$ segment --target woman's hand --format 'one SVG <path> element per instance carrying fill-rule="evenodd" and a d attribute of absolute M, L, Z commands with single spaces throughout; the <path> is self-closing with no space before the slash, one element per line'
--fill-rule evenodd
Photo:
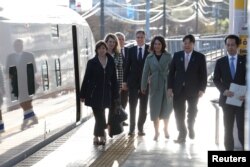
<path fill-rule="evenodd" d="M 167 92 L 167 96 L 169 97 L 173 97 L 173 93 L 172 89 L 168 89 Z"/>
<path fill-rule="evenodd" d="M 127 83 L 122 83 L 122 88 L 120 89 L 124 90 L 128 90 Z"/>

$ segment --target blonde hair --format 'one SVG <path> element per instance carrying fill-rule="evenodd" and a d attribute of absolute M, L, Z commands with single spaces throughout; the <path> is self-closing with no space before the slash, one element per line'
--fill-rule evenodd
<path fill-rule="evenodd" d="M 119 54 L 120 52 L 120 45 L 118 39 L 116 35 L 112 33 L 109 33 L 105 36 L 104 41 L 107 43 L 110 38 L 111 38 L 115 40 L 115 46 L 113 50 L 113 51 L 115 54 Z"/>

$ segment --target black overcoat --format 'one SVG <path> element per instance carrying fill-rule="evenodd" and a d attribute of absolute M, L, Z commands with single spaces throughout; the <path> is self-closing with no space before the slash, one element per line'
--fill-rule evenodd
<path fill-rule="evenodd" d="M 116 70 L 114 60 L 111 56 L 107 54 L 107 58 L 108 58 L 107 64 L 105 68 L 103 68 L 97 56 L 96 56 L 88 61 L 86 70 L 80 93 L 80 98 L 84 99 L 85 101 L 85 105 L 90 106 L 96 108 L 109 108 L 111 105 L 111 101 L 118 98 L 119 97 L 119 93 Z"/>

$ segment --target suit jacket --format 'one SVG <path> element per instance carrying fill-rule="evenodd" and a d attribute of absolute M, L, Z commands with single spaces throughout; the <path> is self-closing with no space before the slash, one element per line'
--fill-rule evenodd
<path fill-rule="evenodd" d="M 129 52 L 128 54 L 129 48 L 127 47 L 122 48 L 124 49 L 123 62 L 123 71 L 125 71 L 126 66 L 128 58 L 128 56 Z"/>
<path fill-rule="evenodd" d="M 137 47 L 139 46 L 134 46 L 129 49 L 129 52 L 127 61 L 124 74 L 124 82 L 126 82 L 127 83 L 129 88 L 133 88 L 138 89 L 140 90 L 141 80 L 143 68 L 145 61 L 146 58 L 149 53 L 148 48 L 149 50 L 149 45 L 145 44 L 145 50 L 143 55 L 143 59 L 142 63 L 139 62 L 137 56 L 138 55 L 137 50 L 138 50 Z"/>
<path fill-rule="evenodd" d="M 229 63 L 228 56 L 225 56 L 217 60 L 215 67 L 213 81 L 216 87 L 219 89 L 220 93 L 219 103 L 221 106 L 225 105 L 226 98 L 223 94 L 226 89 L 230 90 L 229 89 L 231 83 L 235 83 L 241 85 L 246 85 L 246 56 L 238 56 L 237 63 L 236 71 L 234 79 L 232 77 L 230 72 L 230 68 Z"/>
<path fill-rule="evenodd" d="M 80 98 L 86 99 L 85 100 L 85 105 L 98 108 L 109 108 L 111 105 L 111 101 L 118 98 L 119 96 L 118 89 L 118 85 L 115 65 L 114 60 L 108 53 L 107 55 L 108 59 L 106 67 L 104 69 L 99 61 L 97 56 L 96 56 L 92 59 L 88 61 L 86 71 L 83 82 L 81 88 L 80 94 Z"/>
<path fill-rule="evenodd" d="M 168 80 L 168 88 L 172 89 L 175 96 L 180 94 L 183 87 L 185 87 L 185 90 L 188 96 L 198 96 L 198 92 L 201 91 L 205 92 L 206 87 L 207 83 L 207 71 L 206 64 L 205 55 L 194 50 L 193 50 L 192 54 L 190 58 L 188 66 L 186 72 L 184 65 L 185 55 L 184 51 L 175 52 L 170 66 L 170 68 Z"/>

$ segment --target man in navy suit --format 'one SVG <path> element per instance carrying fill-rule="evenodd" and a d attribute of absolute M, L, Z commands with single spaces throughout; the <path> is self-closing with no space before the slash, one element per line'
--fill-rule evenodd
<path fill-rule="evenodd" d="M 141 136 L 145 135 L 143 128 L 146 119 L 147 113 L 148 93 L 148 89 L 145 94 L 142 94 L 141 90 L 140 89 L 142 73 L 146 57 L 148 55 L 149 51 L 148 52 L 149 47 L 145 42 L 145 32 L 142 30 L 140 30 L 136 32 L 136 38 L 137 46 L 134 46 L 129 49 L 129 52 L 125 70 L 124 75 L 124 86 L 128 88 L 129 92 L 129 96 L 130 116 L 130 121 L 129 136 L 134 135 L 135 127 L 136 109 L 138 101 L 139 98 L 140 100 L 139 113 L 138 121 L 137 126 L 138 124 L 138 135 Z"/>
<path fill-rule="evenodd" d="M 236 117 L 236 121 L 238 130 L 238 136 L 239 140 L 244 148 L 244 116 L 245 108 L 244 103 L 240 106 L 235 106 L 226 104 L 226 98 L 234 96 L 234 92 L 229 90 L 231 82 L 240 85 L 246 85 L 246 56 L 240 56 L 237 54 L 238 48 L 240 44 L 240 40 L 238 36 L 234 35 L 228 35 L 225 39 L 225 43 L 227 51 L 227 55 L 217 60 L 215 67 L 214 74 L 213 82 L 220 92 L 219 105 L 222 107 L 224 115 L 223 117 L 224 121 L 224 128 L 225 132 L 224 137 L 224 145 L 226 150 L 234 150 L 234 144 L 233 131 L 234 121 Z M 244 102 L 246 96 L 240 96 L 239 99 Z"/>
<path fill-rule="evenodd" d="M 198 111 L 197 106 L 199 98 L 204 94 L 206 88 L 207 82 L 207 72 L 205 56 L 201 53 L 194 50 L 195 39 L 193 35 L 186 35 L 183 39 L 183 50 L 175 53 L 174 54 L 170 67 L 169 75 L 168 80 L 168 92 L 169 96 L 173 96 L 173 104 L 177 127 L 179 134 L 178 138 L 174 141 L 177 143 L 184 143 L 186 140 L 187 130 L 185 122 L 186 100 L 188 104 L 187 113 L 188 113 L 187 118 L 187 124 L 189 132 L 189 139 L 195 139 L 194 125 L 196 116 Z"/>

